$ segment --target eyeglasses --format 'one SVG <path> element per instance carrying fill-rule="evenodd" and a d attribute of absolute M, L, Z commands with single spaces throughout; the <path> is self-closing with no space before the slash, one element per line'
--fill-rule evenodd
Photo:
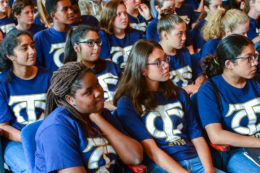
<path fill-rule="evenodd" d="M 96 44 L 99 46 L 103 45 L 102 44 L 102 40 L 98 39 L 96 40 L 88 39 L 90 40 L 80 41 L 77 43 L 85 43 L 90 47 L 94 47 L 95 43 Z"/>
<path fill-rule="evenodd" d="M 167 64 L 170 60 L 170 57 L 169 56 L 165 56 L 165 58 L 152 63 L 148 63 L 145 65 L 157 65 L 158 68 L 162 68 L 162 67 L 167 61 Z"/>
<path fill-rule="evenodd" d="M 247 59 L 248 64 L 249 63 L 252 63 L 254 59 L 255 60 L 258 60 L 259 58 L 259 54 L 254 54 L 256 55 L 242 56 L 235 58 L 236 59 Z"/>

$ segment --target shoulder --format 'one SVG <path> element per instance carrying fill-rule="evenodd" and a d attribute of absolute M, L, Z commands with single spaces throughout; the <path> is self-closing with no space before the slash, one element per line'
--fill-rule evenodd
<path fill-rule="evenodd" d="M 46 76 L 51 77 L 52 76 L 52 72 L 47 69 L 42 67 L 38 67 L 38 74 L 42 76 Z"/>
<path fill-rule="evenodd" d="M 58 107 L 52 112 L 51 112 L 43 122 L 37 131 L 38 135 L 40 135 L 45 132 L 49 130 L 51 127 L 55 129 L 61 127 L 67 129 L 74 129 L 76 124 L 78 124 L 76 120 L 72 118 L 70 113 L 64 108 L 60 107 Z"/>

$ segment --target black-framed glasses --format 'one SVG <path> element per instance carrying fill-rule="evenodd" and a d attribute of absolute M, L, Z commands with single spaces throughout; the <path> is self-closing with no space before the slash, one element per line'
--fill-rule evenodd
<path fill-rule="evenodd" d="M 80 43 L 85 43 L 90 47 L 94 47 L 95 43 L 96 44 L 99 46 L 103 45 L 102 44 L 102 40 L 100 39 L 95 40 L 91 39 L 83 41 L 81 41 L 77 42 Z"/>
<path fill-rule="evenodd" d="M 167 64 L 170 60 L 170 56 L 165 56 L 165 58 L 152 63 L 148 63 L 145 65 L 157 65 L 158 68 L 159 66 L 159 68 L 163 66 L 167 61 Z"/>
<path fill-rule="evenodd" d="M 245 56 L 241 56 L 234 58 L 237 59 L 247 59 L 247 61 L 248 63 L 252 63 L 254 59 L 255 60 L 258 60 L 259 58 L 259 54 L 258 53 L 254 55 Z"/>

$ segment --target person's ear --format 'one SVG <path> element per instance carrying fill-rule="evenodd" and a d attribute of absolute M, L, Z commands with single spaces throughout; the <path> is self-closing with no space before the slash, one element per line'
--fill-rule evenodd
<path fill-rule="evenodd" d="M 52 19 L 55 19 L 55 12 L 51 12 L 50 15 Z"/>
<path fill-rule="evenodd" d="M 7 58 L 12 61 L 14 61 L 15 57 L 14 55 L 7 55 Z"/>
<path fill-rule="evenodd" d="M 225 63 L 225 67 L 230 70 L 234 69 L 233 68 L 233 64 L 230 60 L 226 60 Z"/>
<path fill-rule="evenodd" d="M 79 44 L 74 44 L 73 49 L 74 47 L 75 52 L 78 53 L 80 52 L 80 48 Z"/>
<path fill-rule="evenodd" d="M 168 40 L 169 36 L 168 38 L 168 33 L 166 31 L 162 31 L 162 37 L 164 40 Z"/>
<path fill-rule="evenodd" d="M 76 102 L 74 98 L 73 97 L 69 95 L 65 95 L 65 98 L 68 103 L 74 107 L 76 106 Z"/>
<path fill-rule="evenodd" d="M 232 33 L 231 29 L 227 28 L 225 30 L 225 34 L 226 36 L 232 34 Z"/>
<path fill-rule="evenodd" d="M 142 73 L 142 75 L 146 77 L 147 75 L 147 70 L 145 69 Z"/>

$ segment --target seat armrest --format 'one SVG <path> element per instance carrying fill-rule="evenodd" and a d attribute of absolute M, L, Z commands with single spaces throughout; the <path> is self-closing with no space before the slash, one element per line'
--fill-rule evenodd
<path fill-rule="evenodd" d="M 128 168 L 135 173 L 146 173 L 146 166 L 141 164 L 139 165 L 127 165 Z"/>

